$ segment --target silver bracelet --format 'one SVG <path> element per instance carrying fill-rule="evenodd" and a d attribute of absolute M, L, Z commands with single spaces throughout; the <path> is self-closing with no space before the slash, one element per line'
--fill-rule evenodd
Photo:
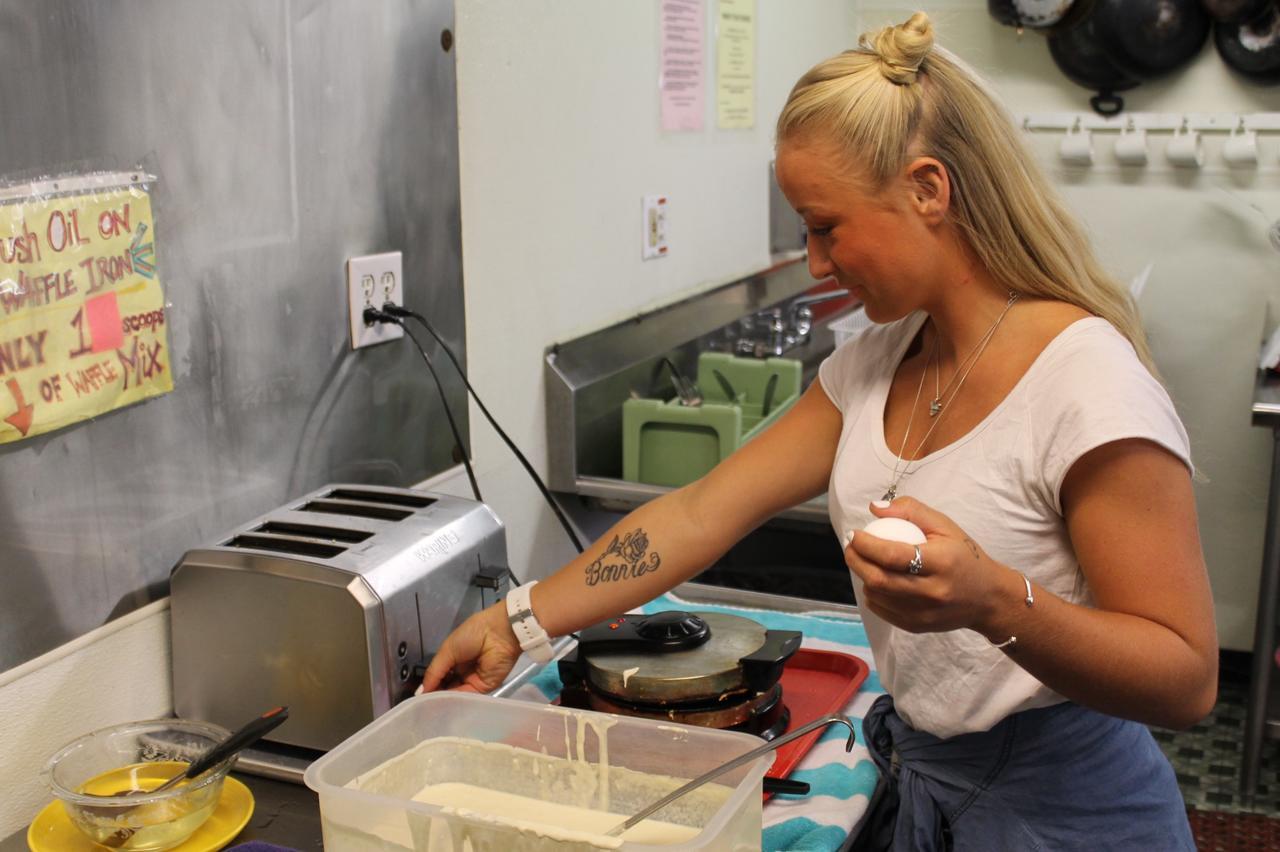
<path fill-rule="evenodd" d="M 1023 580 L 1026 588 L 1026 596 L 1024 601 L 1026 608 L 1031 608 L 1034 603 L 1034 599 L 1031 582 L 1021 571 L 1017 571 Z M 988 642 L 996 649 L 1015 649 L 1018 641 L 1015 635 L 1000 643 Z"/>

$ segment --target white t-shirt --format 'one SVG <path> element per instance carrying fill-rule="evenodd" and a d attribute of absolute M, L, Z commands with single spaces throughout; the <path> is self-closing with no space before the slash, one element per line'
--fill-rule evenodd
<path fill-rule="evenodd" d="M 1145 438 L 1167 449 L 1190 467 L 1188 437 L 1165 390 L 1147 371 L 1126 339 L 1108 321 L 1093 317 L 1076 321 L 1051 341 L 999 406 L 965 436 L 911 464 L 898 486 L 898 496 L 911 496 L 949 516 L 994 559 L 1024 572 L 1033 582 L 1070 602 L 1091 605 L 1092 596 L 1071 547 L 1058 492 L 1069 469 L 1083 454 L 1106 443 L 1129 438 Z M 974 630 L 915 634 L 896 628 L 864 609 L 863 618 L 883 687 L 894 697 L 897 712 L 913 727 L 943 737 L 989 729 L 1009 714 L 1064 701 Z M 842 432 L 829 486 L 829 515 L 841 543 L 873 519 L 867 504 L 882 497 L 891 482 L 897 451 L 886 446 L 883 424 L 888 388 L 907 348 L 928 318 L 921 312 L 893 323 L 874 327 L 839 348 L 820 365 L 819 383 L 843 416 Z M 854 594 L 861 598 L 861 583 L 854 576 Z M 922 433 L 918 417 L 912 439 Z"/>

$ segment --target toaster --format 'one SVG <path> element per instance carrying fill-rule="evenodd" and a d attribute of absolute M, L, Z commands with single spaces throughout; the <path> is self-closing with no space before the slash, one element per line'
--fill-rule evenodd
<path fill-rule="evenodd" d="M 249 522 L 213 544 L 188 551 L 171 573 L 171 632 L 174 702 L 178 716 L 213 722 L 233 730 L 271 707 L 289 705 L 290 720 L 271 734 L 272 742 L 314 750 L 328 750 L 414 692 L 428 659 L 455 626 L 505 593 L 509 575 L 504 529 L 487 505 L 461 498 L 404 488 L 331 484 Z"/>

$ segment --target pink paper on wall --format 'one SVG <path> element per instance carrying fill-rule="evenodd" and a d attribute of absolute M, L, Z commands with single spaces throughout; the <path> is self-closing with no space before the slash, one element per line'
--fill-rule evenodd
<path fill-rule="evenodd" d="M 92 351 L 96 353 L 114 350 L 120 348 L 124 341 L 123 331 L 116 292 L 110 292 L 86 299 L 84 305 L 87 322 L 90 330 Z"/>
<path fill-rule="evenodd" d="M 661 56 L 660 66 L 661 122 L 663 131 L 702 130 L 704 121 L 705 83 L 704 45 L 705 41 L 705 13 L 703 0 L 662 0 L 660 7 Z"/>

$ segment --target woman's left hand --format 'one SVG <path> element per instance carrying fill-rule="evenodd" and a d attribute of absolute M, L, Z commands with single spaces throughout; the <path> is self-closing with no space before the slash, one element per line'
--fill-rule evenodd
<path fill-rule="evenodd" d="M 876 516 L 902 518 L 915 524 L 926 534 L 927 542 L 919 546 L 923 565 L 918 575 L 909 573 L 909 565 L 915 554 L 914 546 L 877 537 L 869 533 L 857 531 L 845 551 L 846 564 L 863 582 L 862 606 L 899 628 L 915 633 L 938 632 L 967 628 L 981 631 L 992 611 L 1013 588 L 1008 584 L 1017 572 L 991 559 L 965 532 L 948 517 L 910 497 L 900 497 L 884 509 L 872 504 L 871 510 Z"/>

